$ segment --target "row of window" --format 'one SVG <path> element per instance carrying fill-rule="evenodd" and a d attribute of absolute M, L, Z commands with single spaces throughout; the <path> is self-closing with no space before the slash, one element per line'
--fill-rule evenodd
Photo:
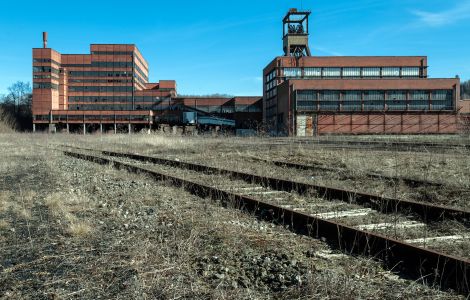
<path fill-rule="evenodd" d="M 233 106 L 198 106 L 196 107 L 198 110 L 210 113 L 221 113 L 248 112 L 261 112 L 261 108 L 253 105 L 237 105 Z M 133 106 L 132 103 L 125 104 L 119 103 L 109 104 L 74 104 L 68 105 L 68 109 L 76 111 L 77 110 L 133 110 Z M 156 104 L 146 104 L 136 103 L 134 106 L 136 110 L 152 110 L 156 111 L 161 110 L 166 110 L 170 109 L 175 110 L 179 110 L 179 108 L 175 106 L 176 107 L 163 106 Z"/>
<path fill-rule="evenodd" d="M 382 90 L 378 91 L 374 90 L 364 91 L 339 91 L 325 90 L 321 91 L 309 90 L 301 90 L 297 92 L 297 100 L 310 101 L 323 100 L 336 101 L 341 99 L 346 100 L 385 100 L 387 97 L 387 100 L 409 100 L 413 101 L 418 100 L 453 100 L 453 94 L 452 90 L 435 90 L 431 91 L 425 90 L 412 90 L 408 91 L 402 90 L 396 90 L 386 91 Z"/>
<path fill-rule="evenodd" d="M 412 102 L 391 100 L 381 101 L 374 100 L 372 101 L 342 101 L 344 102 L 336 101 L 297 101 L 297 110 L 326 110 L 339 111 L 341 107 L 341 111 L 363 111 L 376 110 L 380 111 L 387 110 L 431 110 L 435 111 L 444 110 L 453 110 L 453 106 L 452 101 L 446 100 L 433 101 L 431 104 L 428 100 L 421 100 Z"/>
<path fill-rule="evenodd" d="M 268 82 L 275 78 L 276 76 L 276 70 L 271 71 L 267 76 L 266 74 L 266 82 Z"/>
<path fill-rule="evenodd" d="M 70 105 L 69 104 L 68 109 L 72 111 L 83 110 L 114 110 L 118 111 L 123 110 L 133 110 L 133 108 L 132 104 L 78 104 L 76 105 Z M 144 105 L 136 105 L 135 108 L 137 110 L 148 110 L 152 109 Z"/>
<path fill-rule="evenodd" d="M 59 80 L 59 78 L 60 77 L 56 76 L 49 74 L 45 74 L 37 75 L 39 74 L 34 74 L 33 77 L 33 79 L 52 79 Z"/>
<path fill-rule="evenodd" d="M 92 51 L 91 54 L 96 55 L 126 55 L 131 56 L 135 53 L 131 52 L 115 51 Z M 144 67 L 145 65 L 140 59 L 137 55 L 134 56 Z"/>
<path fill-rule="evenodd" d="M 59 64 L 57 61 L 47 58 L 33 58 L 33 63 L 50 63 L 54 64 L 58 66 L 60 66 L 60 62 Z"/>
<path fill-rule="evenodd" d="M 74 121 L 93 120 L 112 121 L 116 120 L 117 121 L 127 121 L 131 120 L 136 121 L 149 121 L 149 115 L 145 114 L 146 115 L 131 115 L 133 116 L 125 115 L 67 115 L 53 115 L 53 121 Z M 49 121 L 51 116 L 47 115 L 34 115 L 34 119 L 38 121 Z"/>
<path fill-rule="evenodd" d="M 33 89 L 51 89 L 58 90 L 59 86 L 56 84 L 47 82 L 45 83 L 33 83 Z"/>
<path fill-rule="evenodd" d="M 133 91 L 133 87 L 131 86 L 69 86 L 68 89 L 69 92 L 131 92 Z"/>
<path fill-rule="evenodd" d="M 70 77 L 132 77 L 132 72 L 126 71 L 69 71 L 68 73 Z"/>
<path fill-rule="evenodd" d="M 132 102 L 132 96 L 100 96 L 69 96 L 68 99 L 69 102 Z M 161 97 L 145 96 L 134 96 L 134 101 L 137 102 L 161 102 L 168 103 L 168 98 Z"/>
<path fill-rule="evenodd" d="M 302 110 L 339 110 L 342 104 L 342 111 L 380 110 L 453 110 L 453 95 L 452 90 L 443 90 L 427 91 L 423 90 L 407 91 L 401 91 L 397 90 L 391 91 L 321 91 L 306 90 L 297 92 L 297 109 Z"/>
<path fill-rule="evenodd" d="M 59 74 L 59 69 L 54 68 L 49 66 L 33 66 L 33 73 L 48 73 Z"/>
<path fill-rule="evenodd" d="M 418 78 L 421 76 L 419 67 L 322 67 L 307 67 L 303 68 L 283 68 L 283 76 L 290 78 L 365 78 L 382 78 L 407 77 Z"/>
<path fill-rule="evenodd" d="M 126 62 L 117 62 L 97 61 L 92 61 L 91 64 L 62 64 L 62 67 L 90 67 L 109 68 L 132 68 L 132 61 Z"/>
<path fill-rule="evenodd" d="M 269 91 L 266 93 L 266 95 L 268 99 L 273 97 L 277 95 L 277 89 L 273 89 Z"/>
<path fill-rule="evenodd" d="M 132 83 L 132 80 L 130 79 L 69 79 L 68 82 L 71 83 Z"/>
<path fill-rule="evenodd" d="M 128 52 L 130 51 L 125 52 L 121 51 L 92 51 L 91 54 L 96 55 L 129 55 L 129 56 L 133 55 L 133 52 Z"/>
<path fill-rule="evenodd" d="M 143 78 L 144 82 L 147 83 L 148 81 L 148 75 L 143 72 L 137 65 L 135 65 L 135 69 L 139 75 Z"/>

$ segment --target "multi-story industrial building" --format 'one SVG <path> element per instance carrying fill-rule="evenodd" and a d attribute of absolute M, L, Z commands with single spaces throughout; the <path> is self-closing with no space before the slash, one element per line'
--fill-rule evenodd
<path fill-rule="evenodd" d="M 463 111 L 460 99 L 460 82 L 459 78 L 445 79 L 429 79 L 427 57 L 423 56 L 387 57 L 311 57 L 308 41 L 308 20 L 310 12 L 291 9 L 283 20 L 284 56 L 277 57 L 266 66 L 263 72 L 263 119 L 270 127 L 273 133 L 283 135 L 312 136 L 318 134 L 348 133 L 353 134 L 382 133 L 456 133 L 459 129 L 459 113 Z"/>
<path fill-rule="evenodd" d="M 89 54 L 62 54 L 47 47 L 47 33 L 43 33 L 44 48 L 33 48 L 33 99 L 32 104 L 33 130 L 46 128 L 50 130 L 63 129 L 69 131 L 70 127 L 77 127 L 84 132 L 91 129 L 116 130 L 123 125 L 131 132 L 132 126 L 148 128 L 156 122 L 160 122 L 172 125 L 184 125 L 183 112 L 195 112 L 189 124 L 217 125 L 242 128 L 248 124 L 247 118 L 253 117 L 260 121 L 262 116 L 262 102 L 261 97 L 209 98 L 177 98 L 176 84 L 175 80 L 162 80 L 158 83 L 148 83 L 149 68 L 147 62 L 135 45 L 91 44 Z"/>
<path fill-rule="evenodd" d="M 91 44 L 90 54 L 62 54 L 47 47 L 47 33 L 43 34 L 44 48 L 33 48 L 33 129 L 68 130 L 71 126 L 75 130 L 116 130 L 123 127 L 131 133 L 133 126 L 140 128 L 161 125 L 193 125 L 203 127 L 223 126 L 234 129 L 266 129 L 274 135 L 309 136 L 323 134 L 456 133 L 460 131 L 463 123 L 470 123 L 470 101 L 460 101 L 460 82 L 459 78 L 441 79 L 428 79 L 428 61 L 426 56 L 346 57 L 328 57 L 312 56 L 309 47 L 309 12 L 291 9 L 283 19 L 283 41 L 284 55 L 275 58 L 263 69 L 263 97 L 197 97 L 178 97 L 175 80 L 162 80 L 158 83 L 148 83 L 149 67 L 136 45 Z"/>

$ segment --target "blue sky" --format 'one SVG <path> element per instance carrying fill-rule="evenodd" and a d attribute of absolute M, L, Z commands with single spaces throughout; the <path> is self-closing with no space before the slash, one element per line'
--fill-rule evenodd
<path fill-rule="evenodd" d="M 429 55 L 430 77 L 453 77 L 458 74 L 463 80 L 470 79 L 470 0 L 335 0 L 302 0 L 176 1 L 82 1 L 4 1 L 0 13 L 0 65 L 2 71 L 0 77 L 0 94 L 7 93 L 7 87 L 17 80 L 31 81 L 31 47 L 42 47 L 42 31 L 49 31 L 49 47 L 63 53 L 89 53 L 89 43 L 135 43 L 150 64 L 150 80 L 176 79 L 180 94 L 200 94 L 223 93 L 238 95 L 262 95 L 261 74 L 263 67 L 275 57 L 282 54 L 282 18 L 290 7 L 302 7 L 312 11 L 310 26 L 310 45 L 313 55 L 327 56 L 338 55 Z"/>

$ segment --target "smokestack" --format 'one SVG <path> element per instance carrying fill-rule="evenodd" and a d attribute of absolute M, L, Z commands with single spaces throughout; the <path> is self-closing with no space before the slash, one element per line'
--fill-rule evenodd
<path fill-rule="evenodd" d="M 43 32 L 43 48 L 47 48 L 47 42 L 48 34 L 47 32 Z"/>

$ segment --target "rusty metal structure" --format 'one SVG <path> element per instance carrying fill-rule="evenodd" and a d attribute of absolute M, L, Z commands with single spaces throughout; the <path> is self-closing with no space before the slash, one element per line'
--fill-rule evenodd
<path fill-rule="evenodd" d="M 326 134 L 387 134 L 456 133 L 461 130 L 462 120 L 470 110 L 469 101 L 460 101 L 460 82 L 458 78 L 440 79 L 428 79 L 428 60 L 426 56 L 338 57 L 311 56 L 308 46 L 308 20 L 310 12 L 291 9 L 283 19 L 284 47 L 284 56 L 275 57 L 263 70 L 263 119 L 274 135 L 307 136 Z"/>
<path fill-rule="evenodd" d="M 294 8 L 289 10 L 289 11 L 283 20 L 283 41 L 284 55 L 298 58 L 305 56 L 311 56 L 308 40 L 309 34 L 308 18 L 311 12 L 303 11 L 298 11 Z"/>

